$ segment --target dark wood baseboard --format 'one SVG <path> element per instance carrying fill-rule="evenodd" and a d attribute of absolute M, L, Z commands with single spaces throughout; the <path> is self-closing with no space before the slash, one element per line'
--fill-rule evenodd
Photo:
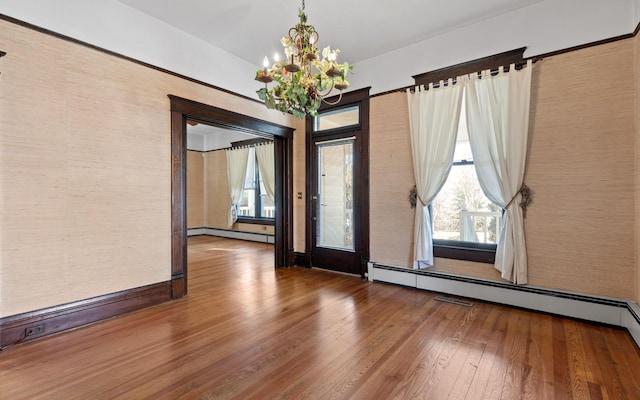
<path fill-rule="evenodd" d="M 0 349 L 9 346 L 50 335 L 137 310 L 165 302 L 171 299 L 172 282 L 161 282 L 159 283 L 145 286 L 52 307 L 0 319 Z"/>
<path fill-rule="evenodd" d="M 301 253 L 303 252 L 293 252 L 294 260 L 294 265 L 304 267 L 308 267 L 312 266 L 310 260 L 311 256 L 309 252 Z"/>

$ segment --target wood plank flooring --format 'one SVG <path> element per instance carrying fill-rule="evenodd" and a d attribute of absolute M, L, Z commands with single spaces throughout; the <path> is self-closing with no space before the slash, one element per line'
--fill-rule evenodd
<path fill-rule="evenodd" d="M 640 399 L 640 353 L 626 331 L 474 301 L 472 308 L 434 300 L 436 294 L 384 284 L 363 281 L 357 277 L 301 268 L 273 270 L 273 246 L 218 238 L 198 237 L 189 239 L 189 293 L 187 298 L 0 351 L 0 399 L 457 399 Z"/>

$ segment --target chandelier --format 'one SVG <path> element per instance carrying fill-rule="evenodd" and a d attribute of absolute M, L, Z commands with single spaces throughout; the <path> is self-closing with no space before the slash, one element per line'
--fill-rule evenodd
<path fill-rule="evenodd" d="M 322 102 L 333 105 L 338 103 L 342 97 L 342 91 L 350 85 L 345 76 L 354 67 L 347 63 L 337 64 L 338 49 L 333 50 L 328 46 L 323 49 L 320 58 L 317 46 L 319 35 L 312 25 L 307 24 L 307 17 L 305 13 L 305 4 L 304 0 L 298 14 L 299 22 L 296 26 L 290 29 L 288 35 L 281 39 L 285 56 L 284 60 L 280 60 L 277 52 L 274 58 L 274 62 L 269 68 L 269 60 L 266 56 L 263 64 L 264 68 L 257 71 L 255 79 L 264 83 L 265 87 L 257 91 L 258 96 L 265 104 L 267 108 L 291 113 L 297 118 L 304 118 L 306 114 L 317 117 L 319 108 Z M 333 93 L 334 89 L 340 91 L 337 101 L 329 102 L 325 98 Z M 268 85 L 272 82 L 276 83 L 271 89 Z"/>

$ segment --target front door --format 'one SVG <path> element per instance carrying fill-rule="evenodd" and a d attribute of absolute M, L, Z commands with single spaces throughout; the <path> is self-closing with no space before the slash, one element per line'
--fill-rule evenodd
<path fill-rule="evenodd" d="M 341 137 L 330 139 L 314 139 L 314 149 L 311 168 L 314 179 L 312 197 L 312 266 L 356 274 L 361 274 L 360 229 L 359 223 L 361 210 L 353 201 L 359 197 L 361 189 L 360 185 L 358 152 L 355 151 L 359 143 L 356 135 L 348 136 L 342 133 Z"/>
<path fill-rule="evenodd" d="M 320 108 L 318 116 L 306 118 L 306 157 L 307 163 L 306 174 L 307 190 L 305 247 L 307 256 L 304 260 L 308 266 L 366 276 L 369 257 L 369 88 L 343 94 L 338 100 L 334 99 Z"/>

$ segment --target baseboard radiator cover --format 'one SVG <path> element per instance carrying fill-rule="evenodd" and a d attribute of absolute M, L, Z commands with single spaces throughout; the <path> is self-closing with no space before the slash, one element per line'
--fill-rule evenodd
<path fill-rule="evenodd" d="M 189 228 L 187 231 L 187 236 L 194 236 L 205 235 L 206 229 L 207 228 Z"/>
<path fill-rule="evenodd" d="M 579 294 L 531 286 L 522 286 L 509 283 L 444 273 L 389 266 L 372 262 L 368 264 L 368 279 L 372 281 L 383 282 L 467 298 L 474 299 L 546 313 L 625 328 L 629 331 L 636 344 L 640 348 L 640 306 L 635 302 L 621 299 Z"/>
<path fill-rule="evenodd" d="M 187 236 L 195 236 L 200 235 L 222 237 L 257 242 L 275 244 L 275 236 L 271 234 L 252 232 L 245 232 L 213 228 L 195 228 L 193 229 L 187 229 Z"/>

